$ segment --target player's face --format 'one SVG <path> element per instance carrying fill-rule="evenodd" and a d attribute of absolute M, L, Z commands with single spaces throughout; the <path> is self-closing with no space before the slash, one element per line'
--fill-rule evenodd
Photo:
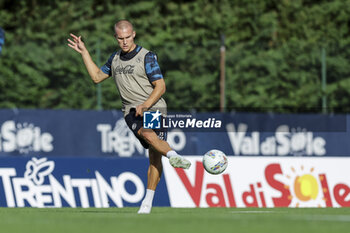
<path fill-rule="evenodd" d="M 115 36 L 122 51 L 126 53 L 132 51 L 136 46 L 135 42 L 134 44 L 134 39 L 136 34 L 131 27 L 129 27 L 122 29 L 116 28 L 115 31 Z"/>

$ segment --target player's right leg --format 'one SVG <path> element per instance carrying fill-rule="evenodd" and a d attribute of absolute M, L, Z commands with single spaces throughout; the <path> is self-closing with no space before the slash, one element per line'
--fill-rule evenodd
<path fill-rule="evenodd" d="M 169 158 L 169 162 L 173 167 L 177 168 L 181 168 L 188 169 L 191 165 L 190 161 L 185 158 L 182 156 L 178 155 L 175 151 L 171 149 L 170 145 L 165 141 L 160 139 L 155 132 L 151 129 L 144 129 L 143 127 L 139 129 L 138 134 L 153 148 L 158 152 L 163 155 Z"/>
<path fill-rule="evenodd" d="M 170 164 L 174 167 L 188 169 L 191 165 L 190 161 L 183 157 L 177 154 L 169 145 L 166 141 L 166 132 L 162 131 L 155 131 L 151 129 L 143 129 L 143 118 L 135 115 L 136 111 L 133 107 L 125 118 L 125 120 L 128 126 L 146 149 L 152 147 L 156 151 L 162 155 L 166 156 L 169 160 Z M 160 135 L 158 137 L 157 133 Z"/>

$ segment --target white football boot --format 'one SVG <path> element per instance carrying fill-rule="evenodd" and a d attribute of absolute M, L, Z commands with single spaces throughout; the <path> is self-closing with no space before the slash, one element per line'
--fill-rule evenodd
<path fill-rule="evenodd" d="M 191 162 L 182 156 L 178 155 L 174 156 L 173 156 L 169 159 L 169 163 L 175 168 L 180 168 L 187 169 L 191 166 Z"/>
<path fill-rule="evenodd" d="M 138 209 L 138 214 L 150 214 L 151 212 L 151 210 L 152 206 L 147 205 L 143 205 L 143 203 L 140 207 L 139 211 Z"/>

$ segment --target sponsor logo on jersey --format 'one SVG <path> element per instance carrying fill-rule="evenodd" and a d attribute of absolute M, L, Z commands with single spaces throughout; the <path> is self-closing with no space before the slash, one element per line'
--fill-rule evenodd
<path fill-rule="evenodd" d="M 117 66 L 114 71 L 116 72 L 114 73 L 123 74 L 133 74 L 134 72 L 134 67 L 136 66 L 132 65 L 128 65 L 124 67 L 122 66 Z"/>

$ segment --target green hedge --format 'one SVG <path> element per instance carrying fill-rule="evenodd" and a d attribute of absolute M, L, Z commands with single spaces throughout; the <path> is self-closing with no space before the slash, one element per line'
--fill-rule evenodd
<path fill-rule="evenodd" d="M 326 94 L 329 111 L 338 112 L 349 112 L 350 100 L 350 1 L 288 0 L 275 1 L 269 0 L 236 0 L 160 1 L 121 1 L 103 0 L 67 1 L 56 0 L 46 1 L 23 0 L 19 1 L 5 0 L 0 3 L 0 25 L 6 32 L 6 41 L 0 61 L 0 108 L 53 108 L 96 109 L 96 88 L 90 79 L 84 67 L 81 57 L 67 46 L 66 40 L 70 32 L 82 35 L 85 42 L 96 62 L 96 52 L 99 46 L 101 53 L 101 65 L 105 62 L 113 51 L 117 49 L 117 44 L 113 36 L 113 25 L 117 20 L 126 18 L 133 22 L 137 35 L 136 42 L 141 45 L 157 53 L 160 65 L 167 84 L 167 92 L 165 96 L 170 109 L 203 111 L 219 109 L 220 35 L 224 33 L 226 40 L 226 96 L 227 110 L 247 111 L 302 112 L 308 111 L 321 112 L 321 97 Z M 104 109 L 113 109 L 121 107 L 120 99 L 116 91 L 114 81 L 110 79 L 102 83 L 102 104 Z M 323 93 L 321 89 L 321 48 L 327 49 L 327 90 Z"/>

